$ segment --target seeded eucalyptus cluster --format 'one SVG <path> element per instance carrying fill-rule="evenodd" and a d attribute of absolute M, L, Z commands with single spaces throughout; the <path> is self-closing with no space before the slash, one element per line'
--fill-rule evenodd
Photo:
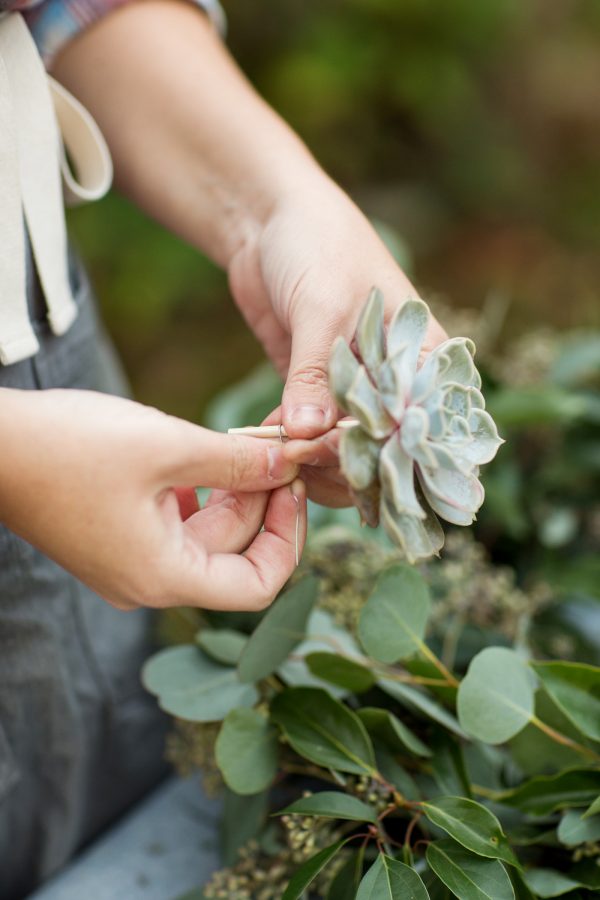
<path fill-rule="evenodd" d="M 364 522 L 374 527 L 380 522 L 410 563 L 438 554 L 444 543 L 444 533 L 437 517 L 457 525 L 471 525 L 484 499 L 484 490 L 478 478 L 480 465 L 492 461 L 502 441 L 481 393 L 481 379 L 473 361 L 476 346 L 467 338 L 450 338 L 428 354 L 421 367 L 417 367 L 429 320 L 428 306 L 420 299 L 410 299 L 399 308 L 386 331 L 384 323 L 384 301 L 382 292 L 373 288 L 359 321 L 355 336 L 356 354 L 342 337 L 337 338 L 332 351 L 329 370 L 330 385 L 340 408 L 357 419 L 357 425 L 344 431 L 340 442 L 340 462 Z"/>

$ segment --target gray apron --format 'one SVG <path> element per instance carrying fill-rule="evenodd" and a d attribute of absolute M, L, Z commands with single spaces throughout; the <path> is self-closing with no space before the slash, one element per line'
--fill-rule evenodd
<path fill-rule="evenodd" d="M 0 525 L 0 900 L 15 900 L 26 896 L 33 887 L 58 869 L 81 847 L 148 791 L 164 774 L 163 752 L 164 722 L 153 700 L 143 692 L 139 678 L 140 666 L 151 651 L 149 611 L 125 613 L 116 610 L 33 547 Z M 25 389 L 74 388 L 124 394 L 127 388 L 110 345 L 99 324 L 89 284 L 78 260 L 71 254 L 68 274 L 79 314 L 67 334 L 57 337 L 48 326 L 46 305 L 28 251 L 27 294 L 31 318 L 41 348 L 35 356 L 0 369 L 0 386 Z"/>

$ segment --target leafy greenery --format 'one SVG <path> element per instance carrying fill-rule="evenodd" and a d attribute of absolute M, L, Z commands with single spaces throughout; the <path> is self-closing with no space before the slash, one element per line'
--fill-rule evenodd
<path fill-rule="evenodd" d="M 214 755 L 227 785 L 224 834 L 228 868 L 214 875 L 203 891 L 209 899 L 223 889 L 231 900 L 272 900 L 283 897 L 389 900 L 396 897 L 528 900 L 572 894 L 574 900 L 588 900 L 600 890 L 600 743 L 598 731 L 599 608 L 588 563 L 592 523 L 581 501 L 560 482 L 551 502 L 572 511 L 579 524 L 550 551 L 544 532 L 526 530 L 517 542 L 492 493 L 477 529 L 479 540 L 450 531 L 442 559 L 408 568 L 380 531 L 359 530 L 357 516 L 312 509 L 309 542 L 299 574 L 260 621 L 209 615 L 192 646 L 162 651 L 146 668 L 146 682 L 178 716 L 197 717 L 199 733 L 220 728 Z M 562 414 L 554 423 L 510 425 L 507 447 L 490 467 L 489 480 L 503 483 L 516 464 L 524 505 L 534 503 L 538 486 L 521 477 L 529 462 L 516 451 L 531 446 L 541 426 L 553 450 L 538 455 L 537 483 L 549 478 L 556 464 L 555 442 L 570 434 L 571 447 L 596 446 L 588 425 Z M 222 704 L 210 726 L 197 695 L 200 680 L 223 677 L 227 686 L 253 691 L 254 700 Z M 505 389 L 487 373 L 501 369 L 501 357 L 487 357 L 484 373 L 492 398 Z M 556 557 L 571 559 L 572 572 L 556 576 Z M 583 371 L 567 360 L 560 371 Z M 251 824 L 240 834 L 245 809 Z M 567 341 L 576 358 L 579 344 Z"/>

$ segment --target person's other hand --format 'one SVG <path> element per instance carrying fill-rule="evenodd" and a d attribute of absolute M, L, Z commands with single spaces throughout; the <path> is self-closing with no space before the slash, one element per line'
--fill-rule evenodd
<path fill-rule="evenodd" d="M 0 520 L 95 590 L 102 598 L 122 609 L 179 605 L 235 610 L 264 608 L 275 597 L 295 569 L 296 538 L 303 549 L 306 525 L 304 485 L 295 478 L 299 468 L 285 459 L 280 445 L 256 439 L 229 436 L 210 431 L 133 402 L 96 393 L 71 390 L 21 391 L 2 389 L 0 393 L 0 430 L 2 434 L 2 468 L 0 472 Z M 190 485 L 217 488 L 204 510 L 182 515 L 176 489 Z"/>
<path fill-rule="evenodd" d="M 228 268 L 231 290 L 242 312 L 286 383 L 281 406 L 267 418 L 264 424 L 283 423 L 290 438 L 305 439 L 325 434 L 333 427 L 340 414 L 328 389 L 328 362 L 332 343 L 339 334 L 351 339 L 369 290 L 375 284 L 384 292 L 387 322 L 397 308 L 416 292 L 364 215 L 338 187 L 325 177 L 318 176 L 285 197 L 275 206 L 264 228 L 245 241 L 233 257 Z M 305 444 L 294 446 L 295 460 L 326 468 L 302 470 L 312 498 L 331 506 L 348 505 L 351 501 L 335 463 L 335 439 L 326 438 L 313 448 Z M 423 350 L 424 355 L 448 337 L 432 316 Z"/>

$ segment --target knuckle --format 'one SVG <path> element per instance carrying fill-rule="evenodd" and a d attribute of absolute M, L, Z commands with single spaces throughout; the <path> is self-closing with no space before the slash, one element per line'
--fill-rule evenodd
<path fill-rule="evenodd" d="M 290 375 L 288 379 L 288 384 L 304 386 L 325 387 L 328 383 L 327 364 L 312 363 L 303 367 Z"/>

